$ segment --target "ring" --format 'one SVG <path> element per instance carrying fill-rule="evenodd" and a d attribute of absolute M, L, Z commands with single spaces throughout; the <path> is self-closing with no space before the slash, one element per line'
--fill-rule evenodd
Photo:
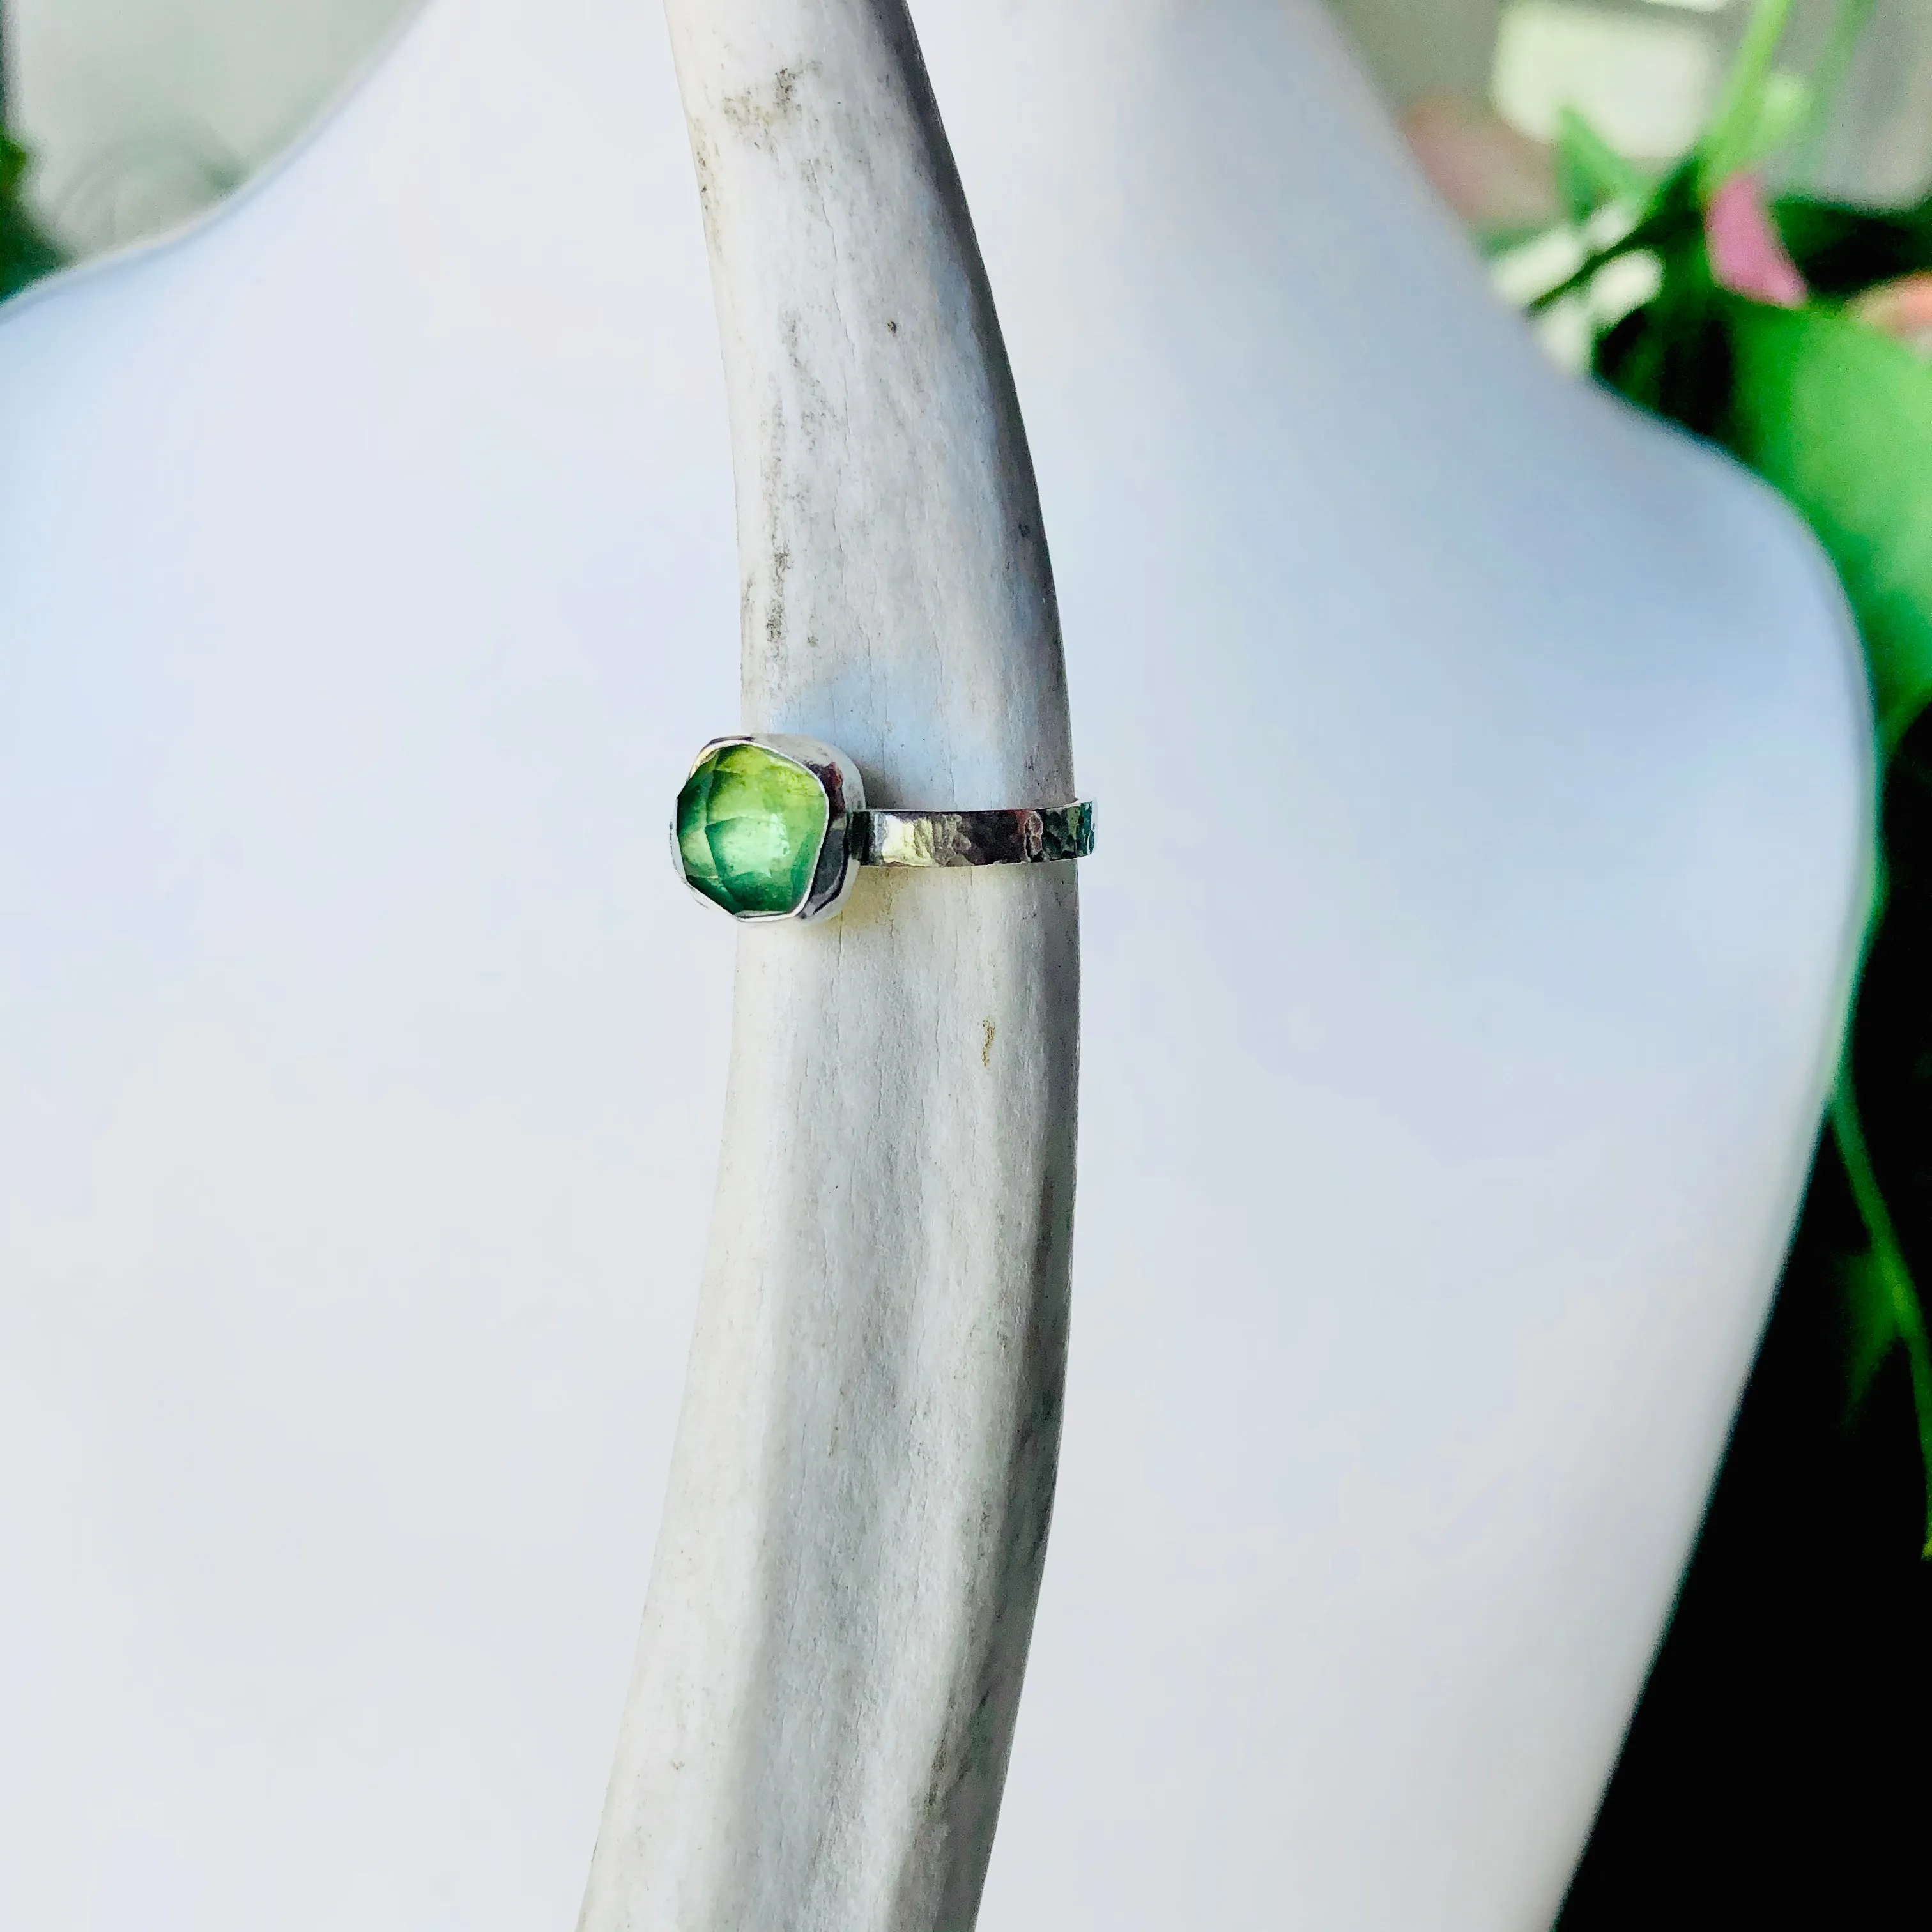
<path fill-rule="evenodd" d="M 976 810 L 866 809 L 860 773 L 847 755 L 814 740 L 787 734 L 740 734 L 710 740 L 699 753 L 680 793 L 670 832 L 673 861 L 680 877 L 695 895 L 742 922 L 826 920 L 840 910 L 860 865 L 926 868 L 1045 863 L 1086 857 L 1094 848 L 1094 808 L 1090 802 Z"/>

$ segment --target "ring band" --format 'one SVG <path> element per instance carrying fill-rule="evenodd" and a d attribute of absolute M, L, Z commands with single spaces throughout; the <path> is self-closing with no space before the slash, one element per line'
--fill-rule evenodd
<path fill-rule="evenodd" d="M 680 790 L 670 830 L 673 862 L 685 885 L 697 896 L 741 921 L 821 920 L 840 910 L 860 865 L 924 868 L 1048 863 L 1082 858 L 1094 849 L 1094 811 L 1090 802 L 974 810 L 867 809 L 858 768 L 847 755 L 816 740 L 785 734 L 739 734 L 712 740 L 700 750 Z"/>
<path fill-rule="evenodd" d="M 946 867 L 1049 862 L 1088 856 L 1094 850 L 1094 812 L 1090 802 L 1057 806 L 958 812 L 921 812 L 880 809 L 854 812 L 851 838 L 860 864 L 899 867 Z"/>

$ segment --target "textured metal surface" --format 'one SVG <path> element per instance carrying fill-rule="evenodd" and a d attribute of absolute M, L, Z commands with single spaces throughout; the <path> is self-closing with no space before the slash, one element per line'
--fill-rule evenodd
<path fill-rule="evenodd" d="M 878 809 L 853 813 L 850 836 L 854 849 L 861 864 L 904 868 L 957 867 L 1039 863 L 1085 857 L 1094 849 L 1094 807 L 1084 801 L 1055 807 L 1000 808 L 956 812 L 926 812 Z"/>

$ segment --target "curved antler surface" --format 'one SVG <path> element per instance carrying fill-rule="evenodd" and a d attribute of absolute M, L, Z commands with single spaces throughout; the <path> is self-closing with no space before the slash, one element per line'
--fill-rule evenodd
<path fill-rule="evenodd" d="M 1003 1781 L 1046 1540 L 1059 1432 L 1072 1183 L 1078 994 L 1076 903 L 1070 867 L 884 880 L 874 874 L 830 927 L 751 929 L 742 940 L 727 1121 L 706 1280 L 633 1689 L 584 1916 L 586 1932 L 653 1927 L 961 1927 L 974 1916 Z M 986 278 L 910 25 L 897 0 L 674 3 L 670 14 L 710 245 L 730 397 L 742 568 L 743 711 L 749 728 L 811 734 L 854 756 L 874 803 L 985 805 L 1072 796 L 1070 734 L 1055 604 L 1030 463 Z"/>

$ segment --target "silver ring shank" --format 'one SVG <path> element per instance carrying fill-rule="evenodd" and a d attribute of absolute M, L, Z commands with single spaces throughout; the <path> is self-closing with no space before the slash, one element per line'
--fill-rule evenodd
<path fill-rule="evenodd" d="M 1090 801 L 1058 806 L 949 812 L 878 809 L 855 812 L 851 814 L 850 848 L 862 865 L 922 868 L 1040 863 L 1084 857 L 1093 851 L 1094 842 L 1094 807 Z"/>

